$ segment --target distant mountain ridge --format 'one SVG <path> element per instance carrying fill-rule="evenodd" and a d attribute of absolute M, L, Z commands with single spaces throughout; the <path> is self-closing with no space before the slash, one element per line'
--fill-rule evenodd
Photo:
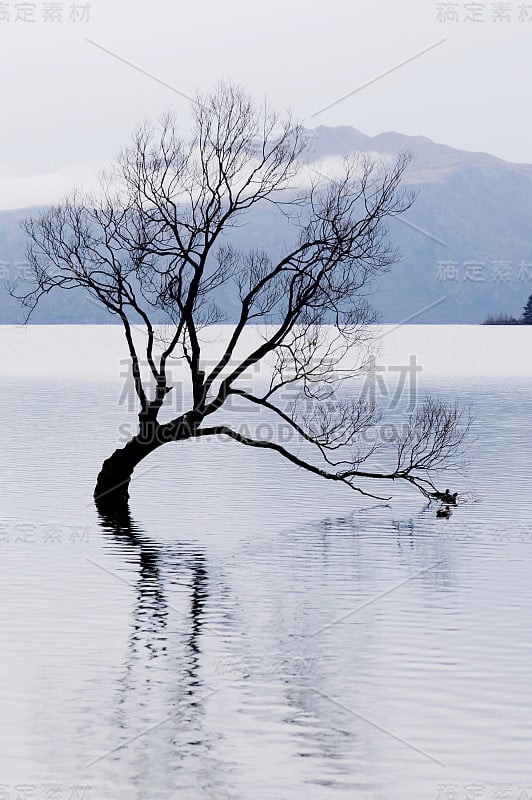
<path fill-rule="evenodd" d="M 532 177 L 532 165 L 508 162 L 496 156 L 483 152 L 464 151 L 441 143 L 437 143 L 425 136 L 419 135 L 413 136 L 390 131 L 371 137 L 352 127 L 344 126 L 331 127 L 321 126 L 307 132 L 311 140 L 310 149 L 311 160 L 334 155 L 346 155 L 356 150 L 364 150 L 393 155 L 402 150 L 409 150 L 414 156 L 412 175 L 414 179 L 428 170 L 444 170 L 447 174 L 467 166 L 476 166 L 495 169 L 516 170 Z"/>
<path fill-rule="evenodd" d="M 405 176 L 405 183 L 415 188 L 418 194 L 415 204 L 402 218 L 390 223 L 390 238 L 401 250 L 403 258 L 377 285 L 373 300 L 383 322 L 481 323 L 489 313 L 506 312 L 519 316 L 526 300 L 532 292 L 532 164 L 512 164 L 489 154 L 464 151 L 434 142 L 426 137 L 387 132 L 371 137 L 351 127 L 320 127 L 307 132 L 309 143 L 307 158 L 310 165 L 360 150 L 377 153 L 384 157 L 392 157 L 402 150 L 411 151 L 413 160 Z M 57 292 L 51 294 L 37 311 L 32 321 L 42 323 L 109 323 L 114 319 L 80 294 Z M 38 209 L 0 212 L 0 278 L 12 277 L 24 267 L 24 243 L 19 221 Z M 237 233 L 237 245 L 276 250 L 280 235 L 268 213 L 263 210 L 250 217 L 250 223 Z M 0 323 L 19 323 L 23 317 L 18 306 L 2 288 L 0 294 Z M 228 299 L 229 322 L 235 317 L 236 309 Z M 223 291 L 219 299 L 224 305 Z"/>

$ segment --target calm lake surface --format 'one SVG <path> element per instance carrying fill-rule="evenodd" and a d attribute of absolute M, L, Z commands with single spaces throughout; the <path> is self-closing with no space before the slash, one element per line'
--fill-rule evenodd
<path fill-rule="evenodd" d="M 124 350 L 117 330 L 106 328 L 0 328 L 1 500 L 0 535 L 0 796 L 11 799 L 200 798 L 361 798 L 365 800 L 450 800 L 454 798 L 532 799 L 532 506 L 530 498 L 532 451 L 532 330 L 410 327 L 387 331 L 379 361 L 386 379 L 414 353 L 422 368 L 415 391 L 470 401 L 477 417 L 468 473 L 444 480 L 467 498 L 449 520 L 439 520 L 418 493 L 397 485 L 390 501 L 371 500 L 304 473 L 271 454 L 258 454 L 230 441 L 167 445 L 139 467 L 131 491 L 130 529 L 101 524 L 91 499 L 98 466 L 120 440 L 119 425 L 134 422 L 124 387 Z"/>

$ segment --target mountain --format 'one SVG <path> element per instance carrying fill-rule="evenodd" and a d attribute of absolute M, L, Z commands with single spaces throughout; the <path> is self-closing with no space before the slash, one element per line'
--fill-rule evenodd
<path fill-rule="evenodd" d="M 390 238 L 400 249 L 403 258 L 376 286 L 373 301 L 383 322 L 458 323 L 482 322 L 489 313 L 505 312 L 518 316 L 532 290 L 532 165 L 508 163 L 489 154 L 463 151 L 434 142 L 426 137 L 389 132 L 370 137 L 351 127 L 320 127 L 307 131 L 309 142 L 307 158 L 310 170 L 326 171 L 340 158 L 358 150 L 372 152 L 387 159 L 404 150 L 411 152 L 413 159 L 405 176 L 405 184 L 414 188 L 417 194 L 415 205 L 403 216 L 390 222 Z M 79 292 L 56 292 L 36 313 L 33 321 L 43 323 L 107 323 L 114 320 Z M 24 260 L 23 237 L 19 227 L 20 220 L 37 209 L 0 212 L 0 277 L 13 276 Z M 279 229 L 279 223 L 266 208 L 251 215 L 248 223 L 235 231 L 236 245 L 262 248 L 275 252 L 288 231 Z M 21 321 L 21 310 L 5 291 L 0 290 L 0 324 Z M 220 302 L 234 319 L 236 306 L 230 296 L 221 294 Z"/>
<path fill-rule="evenodd" d="M 374 301 L 386 322 L 397 322 L 407 318 L 434 303 L 438 304 L 411 321 L 465 323 L 483 321 L 489 313 L 503 311 L 519 316 L 525 301 L 532 292 L 532 165 L 509 163 L 486 153 L 467 152 L 436 143 L 426 137 L 387 132 L 371 138 L 350 128 L 317 128 L 313 133 L 320 154 L 325 152 L 324 141 L 331 152 L 345 154 L 351 141 L 359 149 L 392 156 L 403 150 L 411 151 L 413 158 L 404 181 L 416 190 L 417 198 L 413 208 L 390 224 L 390 236 L 402 252 L 403 258 L 380 283 Z"/>

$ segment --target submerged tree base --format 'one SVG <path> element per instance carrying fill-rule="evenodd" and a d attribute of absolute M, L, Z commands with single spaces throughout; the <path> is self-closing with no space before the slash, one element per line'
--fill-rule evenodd
<path fill-rule="evenodd" d="M 94 493 L 94 500 L 99 511 L 107 516 L 124 513 L 128 509 L 129 493 L 129 487 L 133 472 L 139 463 L 159 446 L 159 442 L 144 442 L 136 437 L 129 442 L 122 448 L 115 450 L 113 454 L 103 462 L 101 469 L 98 475 Z"/>

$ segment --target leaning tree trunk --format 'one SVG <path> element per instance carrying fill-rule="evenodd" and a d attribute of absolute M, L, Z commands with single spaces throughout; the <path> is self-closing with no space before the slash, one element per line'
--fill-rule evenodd
<path fill-rule="evenodd" d="M 140 462 L 163 444 L 189 438 L 198 424 L 198 415 L 194 412 L 190 412 L 163 425 L 152 419 L 139 418 L 139 432 L 122 448 L 115 450 L 113 454 L 104 461 L 96 482 L 94 498 L 99 511 L 107 517 L 117 518 L 128 512 L 129 486 L 133 472 Z"/>
<path fill-rule="evenodd" d="M 127 506 L 129 498 L 129 486 L 133 472 L 139 463 L 148 455 L 160 446 L 164 442 L 153 438 L 144 441 L 137 435 L 122 448 L 115 450 L 113 454 L 104 461 L 97 479 L 94 495 L 95 502 L 99 510 L 108 514 L 112 512 L 121 513 Z"/>

